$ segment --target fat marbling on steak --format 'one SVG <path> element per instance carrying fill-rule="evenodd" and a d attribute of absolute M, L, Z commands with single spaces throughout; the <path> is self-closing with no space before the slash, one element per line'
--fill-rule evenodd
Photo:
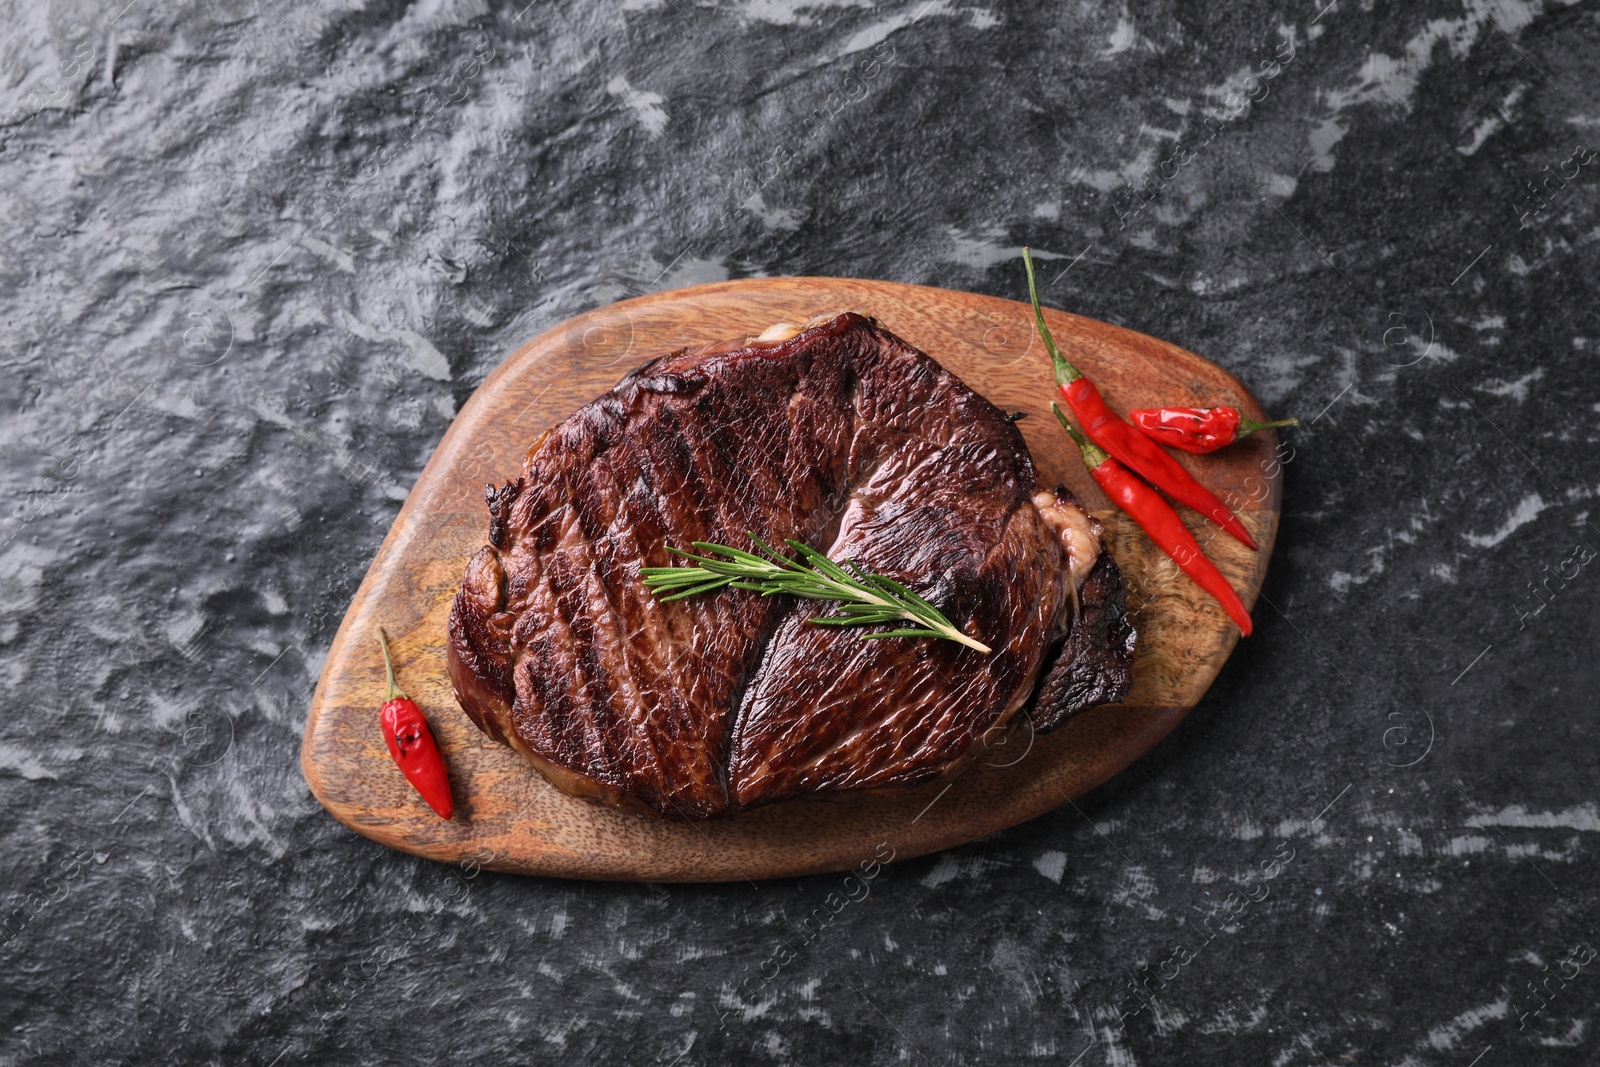
<path fill-rule="evenodd" d="M 1099 524 L 1062 489 L 1038 491 L 1032 458 L 1012 421 L 939 364 L 869 318 L 849 312 L 745 341 L 687 349 L 648 362 L 535 442 L 516 481 L 488 489 L 489 541 L 471 560 L 449 622 L 448 666 L 459 703 L 485 733 L 521 753 L 561 790 L 607 803 L 693 820 L 793 797 L 916 786 L 956 772 L 974 758 L 986 731 L 1005 727 L 1027 704 L 1036 729 L 1051 729 L 1076 712 L 1125 695 L 1134 641 L 1116 563 L 1101 549 Z M 954 642 L 921 637 L 862 641 L 852 630 L 808 624 L 819 603 L 730 589 L 663 603 L 639 580 L 639 568 L 678 563 L 666 548 L 701 540 L 749 548 L 747 530 L 773 545 L 791 537 L 905 583 L 993 651 L 987 655 Z"/>

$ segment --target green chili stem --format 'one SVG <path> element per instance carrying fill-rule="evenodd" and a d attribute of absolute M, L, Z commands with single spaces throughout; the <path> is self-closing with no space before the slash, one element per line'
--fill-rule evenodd
<path fill-rule="evenodd" d="M 387 689 L 385 697 L 385 702 L 396 699 L 409 699 L 403 691 L 398 687 L 394 668 L 388 647 L 386 635 L 382 627 L 378 625 L 376 629 L 379 639 L 387 674 Z"/>
<path fill-rule="evenodd" d="M 1238 434 L 1240 436 L 1266 429 L 1274 429 L 1298 424 L 1298 418 L 1292 418 L 1263 422 L 1256 422 L 1252 420 L 1241 418 Z"/>
<path fill-rule="evenodd" d="M 1027 275 L 1030 298 L 1038 332 L 1054 364 L 1056 384 L 1063 386 L 1082 377 L 1081 373 L 1062 355 L 1044 321 L 1036 284 L 1033 265 L 1029 248 L 1023 247 L 1022 252 Z"/>
<path fill-rule="evenodd" d="M 1078 429 L 1069 422 L 1057 404 L 1052 401 L 1051 409 L 1059 422 L 1077 444 L 1081 451 L 1085 465 L 1092 471 L 1111 458 L 1107 453 L 1092 442 Z"/>

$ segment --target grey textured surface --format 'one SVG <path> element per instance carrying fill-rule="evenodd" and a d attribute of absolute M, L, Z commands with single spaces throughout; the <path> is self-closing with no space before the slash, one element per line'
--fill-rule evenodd
<path fill-rule="evenodd" d="M 0 1062 L 966 1063 L 1587 1064 L 1598 1060 L 1596 714 L 1597 379 L 1600 164 L 1573 152 L 1600 143 L 1600 31 L 1594 5 L 1432 2 L 1378 12 L 1360 4 L 981 6 L 959 0 L 578 4 L 307 7 L 281 2 L 77 4 L 14 3 L 0 52 L 4 465 L 0 874 Z M 722 277 L 816 273 L 877 277 L 1019 296 L 1021 243 L 1044 251 L 1048 302 L 1176 341 L 1233 369 L 1276 414 L 1297 413 L 1281 538 L 1257 626 L 1188 722 L 1134 769 L 1072 807 L 959 850 L 844 877 L 706 887 L 567 884 L 454 870 L 387 851 L 333 824 L 299 778 L 298 734 L 326 644 L 399 503 L 458 407 L 502 356 L 543 327 L 624 295 Z"/>

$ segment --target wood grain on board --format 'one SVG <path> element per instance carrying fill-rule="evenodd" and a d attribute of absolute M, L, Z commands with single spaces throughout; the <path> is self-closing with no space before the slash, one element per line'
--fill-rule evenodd
<path fill-rule="evenodd" d="M 1048 812 L 1110 778 L 1162 739 L 1205 693 L 1239 636 L 1222 611 L 1105 499 L 1050 414 L 1051 370 L 1024 303 L 934 288 L 854 279 L 778 278 L 733 281 L 647 295 L 581 315 L 532 339 L 492 373 L 463 408 L 416 483 L 358 590 L 328 653 L 305 727 L 301 766 L 315 796 L 339 821 L 380 843 L 433 859 L 546 876 L 653 881 L 722 881 L 844 870 L 888 853 L 902 859 L 963 843 Z M 1123 570 L 1139 640 L 1132 691 L 1124 703 L 1087 711 L 1051 735 L 994 738 L 980 764 L 956 779 L 892 799 L 794 800 L 719 820 L 687 825 L 616 812 L 565 796 L 510 751 L 481 735 L 454 702 L 445 667 L 446 619 L 468 559 L 486 539 L 485 483 L 515 478 L 529 443 L 645 360 L 685 346 L 756 334 L 771 324 L 849 309 L 869 314 L 946 366 L 1004 410 L 1028 413 L 1021 425 L 1045 486 L 1065 483 L 1106 523 L 1107 542 Z M 1112 407 L 1233 404 L 1254 420 L 1268 417 L 1240 382 L 1216 366 L 1172 344 L 1093 320 L 1047 310 L 1047 321 L 1065 353 L 1098 383 Z M 1263 579 L 1278 525 L 1281 478 L 1274 433 L 1264 432 L 1216 455 L 1178 457 L 1198 478 L 1231 503 L 1262 547 L 1254 554 L 1195 515 L 1184 513 L 1212 557 L 1250 605 Z M 426 711 L 451 770 L 456 819 L 440 821 L 403 779 L 387 753 L 376 715 L 384 693 L 382 660 L 372 630 L 381 622 L 390 636 L 402 686 Z"/>

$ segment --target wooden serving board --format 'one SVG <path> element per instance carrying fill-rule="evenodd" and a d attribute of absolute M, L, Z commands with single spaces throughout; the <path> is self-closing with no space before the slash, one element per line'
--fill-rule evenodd
<path fill-rule="evenodd" d="M 1024 303 L 926 287 L 855 279 L 777 278 L 733 281 L 647 295 L 575 317 L 528 342 L 488 377 L 450 426 L 383 542 L 330 648 L 305 726 L 301 768 L 315 796 L 343 824 L 388 846 L 438 860 L 546 876 L 651 881 L 724 881 L 837 871 L 889 856 L 908 858 L 966 842 L 1048 812 L 1110 778 L 1162 739 L 1201 698 L 1239 636 L 1222 611 L 1107 501 L 1050 415 L 1051 369 Z M 894 799 L 795 800 L 699 824 L 674 823 L 604 809 L 560 793 L 511 751 L 484 737 L 457 707 L 446 673 L 446 618 L 468 559 L 486 539 L 483 485 L 516 477 L 527 445 L 644 360 L 682 347 L 756 334 L 771 324 L 846 309 L 860 309 L 935 358 L 1004 410 L 1028 413 L 1021 425 L 1044 486 L 1065 483 L 1106 523 L 1107 540 L 1127 580 L 1130 612 L 1139 633 L 1132 691 L 1125 703 L 1087 711 L 1051 735 L 994 737 L 980 764 L 955 779 Z M 1045 314 L 1064 352 L 1097 382 L 1113 407 L 1233 404 L 1254 420 L 1267 417 L 1242 384 L 1222 369 L 1174 345 L 1121 328 L 1059 312 Z M 1256 554 L 1185 511 L 1211 557 L 1252 605 L 1277 532 L 1281 487 L 1273 434 L 1267 431 L 1213 456 L 1178 458 L 1237 510 L 1262 547 Z M 374 625 L 387 629 L 402 685 L 425 710 L 450 767 L 456 802 L 455 820 L 437 819 L 402 777 L 389 758 L 376 714 L 385 689 Z"/>

